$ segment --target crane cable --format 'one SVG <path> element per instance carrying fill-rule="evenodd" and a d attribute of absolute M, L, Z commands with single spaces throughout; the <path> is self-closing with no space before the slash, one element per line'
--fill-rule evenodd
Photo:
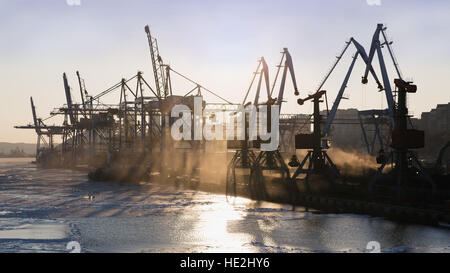
<path fill-rule="evenodd" d="M 196 84 L 198 88 L 199 87 L 203 89 L 209 93 L 224 101 L 229 104 L 234 104 L 220 96 L 212 91 L 208 89 L 196 82 L 186 76 L 185 76 L 169 67 L 170 70 L 176 74 L 190 82 Z"/>

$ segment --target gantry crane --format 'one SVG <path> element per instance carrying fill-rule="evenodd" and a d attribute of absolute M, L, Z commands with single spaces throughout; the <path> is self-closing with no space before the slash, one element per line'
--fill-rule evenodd
<path fill-rule="evenodd" d="M 303 99 L 298 99 L 297 101 L 299 105 L 303 105 L 307 101 L 312 100 L 314 105 L 313 120 L 313 134 L 297 134 L 295 141 L 296 149 L 311 149 L 300 163 L 294 155 L 289 164 L 292 167 L 298 167 L 292 177 L 293 184 L 295 184 L 297 176 L 301 174 L 306 174 L 304 181 L 307 191 L 310 191 L 309 176 L 313 173 L 324 174 L 329 171 L 337 178 L 341 178 L 339 171 L 325 150 L 329 148 L 327 141 L 323 141 L 322 137 L 321 126 L 322 118 L 320 112 L 320 102 L 324 101 L 320 99 L 326 94 L 326 90 L 321 90 Z M 307 161 L 308 163 L 308 167 L 304 168 Z"/>
<path fill-rule="evenodd" d="M 45 143 L 46 143 L 44 138 L 43 137 L 43 133 L 42 128 L 46 127 L 42 120 L 43 119 L 38 118 L 36 112 L 36 110 L 33 99 L 34 98 L 30 97 L 30 101 L 31 105 L 33 119 L 35 131 L 38 137 L 37 139 L 36 152 L 37 157 L 40 153 L 41 148 L 40 147 L 41 140 Z M 53 135 L 51 134 L 47 134 L 49 139 L 48 144 L 49 149 L 53 149 Z"/>
<path fill-rule="evenodd" d="M 353 38 L 348 41 L 346 46 L 324 79 L 321 83 L 318 90 L 324 85 L 329 76 L 342 58 L 350 43 L 354 44 L 358 52 L 354 55 L 353 60 L 349 68 L 346 76 L 342 84 L 332 108 L 329 114 L 323 131 L 325 137 L 328 133 L 337 111 L 338 107 L 348 83 L 349 78 L 351 74 L 358 55 L 362 57 L 366 65 L 365 71 L 362 77 L 362 84 L 368 84 L 368 74 L 371 73 L 377 84 L 379 91 L 384 91 L 388 107 L 387 111 L 392 123 L 392 127 L 395 127 L 394 109 L 396 107 L 387 69 L 382 50 L 385 45 L 388 50 L 396 71 L 398 78 L 403 79 L 398 64 L 391 47 L 392 42 L 388 41 L 385 31 L 386 29 L 382 24 L 378 24 L 376 29 L 373 35 L 369 53 L 368 55 L 363 47 Z M 373 68 L 373 62 L 375 53 L 377 53 L 383 84 L 379 80 Z M 382 35 L 384 40 L 382 43 L 380 40 L 380 35 Z"/>
<path fill-rule="evenodd" d="M 314 130 L 313 134 L 306 135 L 302 134 L 296 136 L 296 149 L 311 149 L 301 163 L 298 160 L 295 155 L 291 158 L 290 166 L 298 168 L 294 174 L 292 181 L 296 182 L 296 177 L 301 173 L 306 173 L 305 184 L 309 190 L 308 178 L 310 173 L 316 171 L 321 172 L 326 165 L 336 177 L 341 178 L 338 169 L 326 153 L 328 146 L 328 142 L 326 139 L 329 135 L 330 129 L 335 117 L 349 80 L 358 57 L 361 57 L 366 66 L 365 72 L 362 78 L 362 84 L 368 84 L 368 75 L 370 72 L 378 87 L 379 91 L 384 91 L 388 105 L 388 114 L 393 121 L 394 115 L 394 109 L 395 105 L 383 56 L 381 50 L 381 46 L 378 38 L 380 33 L 384 34 L 382 25 L 378 25 L 374 35 L 371 47 L 370 55 L 367 55 L 366 50 L 357 40 L 352 37 L 347 41 L 345 46 L 319 85 L 315 93 L 304 99 L 299 99 L 298 102 L 302 106 L 306 100 L 313 100 L 314 104 Z M 354 46 L 356 50 L 332 107 L 330 112 L 327 105 L 327 117 L 322 130 L 321 125 L 321 119 L 319 105 L 320 99 L 324 95 L 327 102 L 326 92 L 322 88 L 343 57 L 350 45 Z M 378 53 L 380 67 L 384 86 L 380 81 L 372 65 L 373 57 L 375 49 Z M 307 161 L 310 161 L 307 169 L 303 168 Z M 393 56 L 392 50 L 390 48 L 391 56 Z"/>
<path fill-rule="evenodd" d="M 363 47 L 353 38 L 348 41 L 346 46 L 336 61 L 319 86 L 320 90 L 336 66 L 351 43 L 355 45 L 357 51 L 354 56 L 346 75 L 335 100 L 332 108 L 327 117 L 322 133 L 323 138 L 327 137 L 335 117 L 336 113 L 354 67 L 357 57 L 361 56 L 366 65 L 365 71 L 362 80 L 362 84 L 367 84 L 369 71 L 377 83 L 379 91 L 384 91 L 388 107 L 387 111 L 393 125 L 392 140 L 391 146 L 394 150 L 389 152 L 387 156 L 383 154 L 383 160 L 380 155 L 378 162 L 382 164 L 374 178 L 368 184 L 369 192 L 373 192 L 374 183 L 381 179 L 384 167 L 391 161 L 394 165 L 393 177 L 396 181 L 397 185 L 397 194 L 400 198 L 402 191 L 402 185 L 407 183 L 408 178 L 411 178 L 409 165 L 413 163 L 417 166 L 416 170 L 423 180 L 427 181 L 431 185 L 432 193 L 436 193 L 436 185 L 422 167 L 415 154 L 409 150 L 423 146 L 423 135 L 421 131 L 407 129 L 408 112 L 406 106 L 406 94 L 415 92 L 417 88 L 409 82 L 404 81 L 401 74 L 398 63 L 395 58 L 391 46 L 392 43 L 387 40 L 385 32 L 386 28 L 382 24 L 378 24 L 372 39 L 369 55 L 367 55 Z M 387 47 L 398 77 L 395 81 L 398 95 L 397 104 L 395 102 L 382 50 L 385 45 Z M 375 53 L 377 53 L 383 84 L 380 83 L 372 65 Z M 380 35 L 383 36 L 384 42 L 380 42 Z"/>
<path fill-rule="evenodd" d="M 362 78 L 362 84 L 367 83 L 367 78 L 368 72 L 371 68 L 371 64 L 374 58 L 375 53 L 377 53 L 388 106 L 389 115 L 392 120 L 393 128 L 391 140 L 391 147 L 394 149 L 385 156 L 384 152 L 378 156 L 377 160 L 381 165 L 376 174 L 369 182 L 369 192 L 373 192 L 374 184 L 382 178 L 382 173 L 385 166 L 390 162 L 394 163 L 394 167 L 390 174 L 392 178 L 396 181 L 396 187 L 397 197 L 401 198 L 404 192 L 404 186 L 416 177 L 427 182 L 431 187 L 432 195 L 436 194 L 437 188 L 434 182 L 421 165 L 415 153 L 409 149 L 423 148 L 424 144 L 424 132 L 407 128 L 408 110 L 406 104 L 407 93 L 416 93 L 417 86 L 403 79 L 398 63 L 391 47 L 392 42 L 387 40 L 386 27 L 382 24 L 377 24 L 372 40 L 365 72 Z M 383 46 L 387 48 L 396 71 L 397 77 L 394 81 L 397 91 L 397 103 L 395 102 L 382 50 Z M 416 171 L 411 171 L 410 166 L 416 165 Z M 380 34 L 383 38 L 380 42 Z"/>
<path fill-rule="evenodd" d="M 20 129 L 34 129 L 37 135 L 36 156 L 36 163 L 43 165 L 48 165 L 55 166 L 60 163 L 55 155 L 56 151 L 54 146 L 53 137 L 56 135 L 63 135 L 65 130 L 67 126 L 49 126 L 44 123 L 45 119 L 38 118 L 35 105 L 32 97 L 30 97 L 30 101 L 32 113 L 33 121 L 33 125 L 21 126 L 16 126 L 13 128 Z M 42 142 L 46 146 L 44 147 L 40 146 Z M 47 136 L 48 140 L 47 142 L 44 136 Z"/>
<path fill-rule="evenodd" d="M 245 115 L 245 119 L 244 140 L 235 140 L 227 141 L 227 149 L 236 149 L 232 159 L 227 167 L 226 186 L 226 196 L 232 195 L 236 197 L 236 169 L 251 169 L 256 160 L 256 156 L 252 148 L 253 141 L 249 141 L 248 123 L 250 114 L 245 111 L 245 107 L 251 105 L 252 102 L 247 102 L 248 97 L 256 79 L 258 76 L 258 81 L 255 96 L 253 101 L 253 105 L 258 105 L 259 103 L 261 88 L 264 79 L 265 88 L 267 93 L 267 100 L 272 101 L 270 90 L 270 84 L 268 66 L 263 56 L 258 61 L 256 70 L 253 74 L 251 82 L 240 107 L 244 108 L 243 114 Z"/>
<path fill-rule="evenodd" d="M 264 180 L 263 171 L 267 170 L 272 171 L 279 172 L 281 176 L 281 181 L 288 182 L 284 185 L 290 185 L 290 175 L 289 168 L 282 157 L 279 146 L 274 150 L 261 150 L 256 159 L 254 164 L 251 169 L 249 185 L 252 191 L 256 193 L 256 199 L 262 199 L 266 198 L 266 194 Z M 294 94 L 299 95 L 295 73 L 292 58 L 287 48 L 283 48 L 281 60 L 271 89 L 270 95 L 267 102 L 258 105 L 267 105 L 267 128 L 271 128 L 272 115 L 271 110 L 272 105 L 278 106 L 278 113 L 280 113 L 283 101 L 288 71 L 290 74 L 294 89 Z M 271 99 L 274 92 L 278 77 L 281 70 L 283 68 L 278 94 L 276 99 Z M 277 132 L 278 136 L 281 132 Z M 263 141 L 259 141 L 260 144 Z"/>
<path fill-rule="evenodd" d="M 351 44 L 355 45 L 356 52 L 345 76 L 332 107 L 330 112 L 327 108 L 328 115 L 321 136 L 326 137 L 329 135 L 330 129 L 347 86 L 350 77 L 357 59 L 360 56 L 363 60 L 366 66 L 364 74 L 362 77 L 362 84 L 368 84 L 368 75 L 371 74 L 375 81 L 380 92 L 384 92 L 388 107 L 386 111 L 382 110 L 370 110 L 374 113 L 382 114 L 387 113 L 390 118 L 393 128 L 395 125 L 394 110 L 396 106 L 383 54 L 382 49 L 385 45 L 388 48 L 390 55 L 395 67 L 398 77 L 402 79 L 398 63 L 395 58 L 391 46 L 392 42 L 388 42 L 383 24 L 378 24 L 372 39 L 369 55 L 368 56 L 363 46 L 352 37 L 346 43 L 346 45 L 321 82 L 316 92 L 319 92 L 340 61 Z M 375 53 L 377 53 L 383 83 L 381 83 L 372 65 Z M 380 35 L 382 35 L 384 39 L 383 43 L 380 42 Z M 375 134 L 374 138 L 376 138 L 378 133 L 375 129 Z M 362 116 L 368 112 L 363 112 Z M 369 146 L 368 141 L 365 143 Z"/>
<path fill-rule="evenodd" d="M 71 161 L 76 162 L 78 153 L 77 150 L 80 146 L 88 141 L 84 134 L 85 128 L 80 124 L 79 113 L 85 115 L 85 108 L 80 109 L 80 108 L 80 104 L 74 103 L 72 97 L 71 90 L 66 73 L 63 73 L 63 81 L 65 93 L 66 98 L 67 106 L 64 110 L 65 118 L 65 125 L 67 125 L 63 137 L 63 143 L 62 147 L 64 155 L 67 152 L 68 144 L 70 144 L 72 152 L 72 156 Z M 81 85 L 81 80 L 78 72 L 77 75 Z M 86 103 L 82 103 L 81 107 L 84 107 Z M 66 121 L 68 116 L 70 122 Z M 82 100 L 84 101 L 84 96 L 82 96 Z M 93 141 L 89 141 L 90 144 Z M 65 160 L 69 160 L 66 157 Z M 83 92 L 80 93 L 83 94 Z"/>
<path fill-rule="evenodd" d="M 407 100 L 407 93 L 417 93 L 417 86 L 412 84 L 412 82 L 408 82 L 401 79 L 395 79 L 395 83 L 397 91 L 397 102 L 394 113 L 395 119 L 395 124 L 392 135 L 391 147 L 394 149 L 386 155 L 384 160 L 381 160 L 382 163 L 374 177 L 369 181 L 368 186 L 369 193 L 374 193 L 374 189 L 375 183 L 382 180 L 394 182 L 396 186 L 397 199 L 405 198 L 406 188 L 414 188 L 417 181 L 424 181 L 431 186 L 431 192 L 434 197 L 437 192 L 437 187 L 434 181 L 424 169 L 418 159 L 416 153 L 410 149 L 423 148 L 425 144 L 424 137 L 424 131 L 412 129 L 408 129 L 407 122 L 408 117 Z M 382 173 L 385 167 L 388 163 L 393 163 L 393 168 L 386 177 Z"/>

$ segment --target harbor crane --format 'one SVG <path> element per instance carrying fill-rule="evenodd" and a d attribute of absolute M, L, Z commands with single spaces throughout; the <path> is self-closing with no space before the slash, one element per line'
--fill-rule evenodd
<path fill-rule="evenodd" d="M 338 170 L 325 151 L 328 147 L 328 142 L 326 138 L 329 137 L 330 129 L 335 117 L 341 101 L 344 97 L 344 92 L 346 89 L 358 57 L 361 57 L 365 64 L 365 71 L 362 80 L 362 84 L 367 84 L 369 72 L 371 74 L 376 83 L 379 90 L 384 92 L 388 103 L 388 114 L 394 125 L 394 114 L 395 104 L 381 48 L 384 44 L 388 45 L 389 51 L 399 74 L 398 64 L 393 56 L 392 50 L 389 46 L 384 31 L 385 29 L 382 24 L 378 24 L 372 39 L 369 55 L 367 54 L 365 49 L 357 40 L 352 37 L 347 41 L 345 46 L 325 76 L 320 83 L 315 93 L 304 99 L 299 99 L 298 102 L 302 106 L 306 100 L 313 100 L 314 104 L 314 133 L 309 135 L 301 134 L 296 136 L 296 149 L 311 149 L 300 163 L 294 154 L 291 160 L 290 165 L 297 168 L 291 180 L 295 182 L 296 177 L 301 173 L 306 173 L 305 184 L 309 189 L 308 179 L 311 172 L 316 171 L 320 172 L 327 164 L 335 177 L 341 178 Z M 350 45 L 354 46 L 356 50 L 349 67 L 332 106 L 331 111 L 328 110 L 328 105 L 326 93 L 322 88 L 325 84 L 343 57 Z M 321 118 L 319 110 L 319 99 L 324 95 L 327 106 L 327 117 L 321 129 Z M 375 51 L 377 52 L 382 77 L 383 85 L 380 81 L 372 65 Z M 385 43 L 381 44 L 379 40 L 380 32 L 385 39 Z M 361 124 L 366 142 L 368 142 L 363 125 Z M 303 168 L 307 161 L 310 161 L 307 169 Z M 374 139 L 380 133 L 376 131 Z M 383 113 L 379 111 L 378 114 Z"/>
<path fill-rule="evenodd" d="M 333 176 L 342 179 L 336 166 L 328 155 L 326 151 L 329 147 L 327 138 L 331 126 L 334 120 L 340 103 L 342 99 L 350 77 L 357 59 L 360 55 L 367 66 L 369 71 L 378 85 L 378 90 L 383 90 L 383 87 L 369 60 L 368 56 L 363 46 L 352 37 L 347 41 L 345 46 L 341 52 L 337 57 L 334 63 L 320 83 L 317 89 L 314 93 L 303 99 L 297 99 L 298 105 L 302 105 L 307 101 L 311 100 L 314 104 L 313 119 L 313 134 L 298 134 L 295 138 L 295 149 L 310 149 L 301 162 L 297 159 L 296 154 L 292 156 L 289 166 L 297 168 L 290 180 L 295 183 L 297 177 L 301 174 L 306 174 L 304 181 L 307 190 L 310 190 L 309 180 L 310 174 L 315 173 L 323 174 L 325 170 L 330 171 Z M 328 108 L 327 91 L 321 90 L 324 85 L 343 57 L 350 45 L 354 45 L 356 52 L 352 57 L 352 61 L 349 67 L 343 82 L 339 90 L 330 112 Z M 322 130 L 322 117 L 320 114 L 320 102 L 323 102 L 322 97 L 325 97 L 328 115 L 325 121 L 325 124 Z M 308 163 L 308 167 L 304 168 Z"/>
<path fill-rule="evenodd" d="M 36 108 L 32 97 L 30 97 L 31 111 L 32 109 L 33 124 L 25 126 L 16 126 L 13 128 L 20 129 L 34 129 L 37 135 L 36 156 L 36 161 L 41 161 L 45 165 L 52 165 L 57 161 L 55 155 L 54 157 L 55 149 L 53 139 L 55 135 L 62 135 L 66 129 L 67 126 L 56 126 L 54 125 L 50 126 L 45 124 L 44 121 L 50 118 L 42 119 L 37 116 Z M 45 135 L 48 139 L 48 142 L 45 138 Z M 44 147 L 41 147 L 43 143 Z"/>
<path fill-rule="evenodd" d="M 236 196 L 236 169 L 251 169 L 256 160 L 256 156 L 252 148 L 252 145 L 257 142 L 249 141 L 248 123 L 250 114 L 244 111 L 245 119 L 244 140 L 231 140 L 227 141 L 227 149 L 236 149 L 232 159 L 227 167 L 226 186 L 226 196 Z M 265 87 L 267 94 L 267 101 L 272 101 L 268 66 L 263 56 L 258 61 L 257 67 L 254 73 L 248 89 L 240 106 L 245 109 L 245 107 L 251 105 L 251 102 L 247 102 L 248 96 L 254 85 L 256 78 L 258 79 L 255 96 L 253 101 L 253 105 L 258 105 L 263 81 L 264 80 Z M 238 115 L 236 112 L 234 115 Z"/>
<path fill-rule="evenodd" d="M 281 180 L 287 182 L 286 185 L 289 185 L 290 177 L 289 167 L 285 162 L 281 154 L 279 144 L 276 149 L 267 151 L 261 150 L 256 159 L 254 164 L 251 169 L 249 186 L 252 190 L 258 194 L 257 199 L 264 199 L 266 196 L 263 171 L 274 171 L 280 173 L 281 177 Z M 267 105 L 267 128 L 271 128 L 272 113 L 271 112 L 271 106 L 275 105 L 278 106 L 278 113 L 280 113 L 284 97 L 285 85 L 286 87 L 287 74 L 289 71 L 294 89 L 294 94 L 299 95 L 297 83 L 292 58 L 287 48 L 283 48 L 281 60 L 277 70 L 268 101 L 262 104 Z M 280 82 L 279 90 L 276 99 L 270 99 L 273 95 L 275 88 L 281 69 L 283 69 L 283 71 Z M 278 136 L 281 132 L 277 132 Z"/>
<path fill-rule="evenodd" d="M 304 181 L 307 191 L 310 191 L 310 186 L 308 181 L 310 174 L 314 173 L 323 174 L 327 171 L 330 171 L 337 178 L 341 178 L 339 171 L 325 150 L 329 148 L 326 140 L 322 139 L 321 126 L 322 118 L 320 114 L 320 103 L 324 101 L 320 99 L 326 94 L 326 90 L 321 90 L 303 99 L 298 99 L 297 101 L 299 105 L 303 105 L 307 101 L 312 100 L 314 105 L 313 120 L 313 134 L 297 134 L 295 140 L 296 149 L 311 149 L 300 163 L 294 154 L 289 164 L 292 167 L 297 167 L 297 168 L 292 177 L 293 184 L 295 185 L 296 178 L 301 174 L 306 174 Z M 307 161 L 308 163 L 308 168 L 304 168 Z"/>
<path fill-rule="evenodd" d="M 412 129 L 408 129 L 407 122 L 408 117 L 407 98 L 407 93 L 417 93 L 417 86 L 401 79 L 395 79 L 395 83 L 398 95 L 397 102 L 394 114 L 395 116 L 395 126 L 392 135 L 391 147 L 394 149 L 386 155 L 375 175 L 369 182 L 368 187 L 369 193 L 373 194 L 375 189 L 376 183 L 382 181 L 390 181 L 396 183 L 396 189 L 397 199 L 402 199 L 408 189 L 417 187 L 416 183 L 423 180 L 431 186 L 431 193 L 433 196 L 437 194 L 437 188 L 436 184 L 423 167 L 416 155 L 411 149 L 417 149 L 425 147 L 424 131 Z M 393 163 L 393 168 L 387 175 L 383 175 L 383 171 L 388 163 Z"/>
<path fill-rule="evenodd" d="M 346 89 L 356 61 L 359 56 L 363 59 L 366 67 L 361 80 L 362 84 L 367 84 L 369 73 L 371 74 L 377 85 L 380 92 L 384 92 L 387 103 L 387 110 L 368 110 L 360 112 L 360 116 L 370 115 L 385 116 L 389 116 L 391 123 L 391 128 L 395 126 L 394 112 L 396 107 L 391 85 L 388 74 L 385 61 L 382 50 L 383 46 L 387 48 L 397 73 L 398 78 L 402 79 L 398 63 L 391 47 L 392 42 L 387 41 L 386 30 L 383 24 L 378 24 L 372 38 L 369 54 L 367 54 L 363 46 L 352 37 L 346 43 L 346 45 L 321 82 L 316 92 L 320 91 L 340 61 L 351 44 L 356 48 L 356 52 L 353 56 L 353 58 L 343 82 L 342 83 L 330 112 L 327 104 L 327 109 L 328 115 L 322 131 L 322 136 L 327 137 L 329 133 L 340 103 L 344 96 L 344 92 Z M 385 119 L 380 119 L 372 119 L 375 124 L 374 136 L 371 143 L 369 141 L 361 119 L 361 126 L 363 131 L 364 139 L 368 148 L 369 153 L 373 154 L 374 139 L 379 138 L 381 150 L 385 145 L 379 133 L 379 123 Z M 373 67 L 375 53 L 377 54 L 381 75 L 382 84 Z M 383 39 L 383 42 L 380 41 L 380 35 Z"/>

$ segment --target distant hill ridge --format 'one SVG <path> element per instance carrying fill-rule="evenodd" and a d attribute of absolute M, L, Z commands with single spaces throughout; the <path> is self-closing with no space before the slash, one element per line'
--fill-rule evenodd
<path fill-rule="evenodd" d="M 0 142 L 0 153 L 7 154 L 12 150 L 19 148 L 19 149 L 24 151 L 27 154 L 31 155 L 35 155 L 36 149 L 36 144 L 24 143 L 16 143 Z"/>

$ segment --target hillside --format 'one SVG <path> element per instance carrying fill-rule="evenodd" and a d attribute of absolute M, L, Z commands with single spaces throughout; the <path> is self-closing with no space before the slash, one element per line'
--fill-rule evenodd
<path fill-rule="evenodd" d="M 7 154 L 12 150 L 14 150 L 17 148 L 19 148 L 19 150 L 23 150 L 26 154 L 33 155 L 35 155 L 36 148 L 36 144 L 24 143 L 14 143 L 0 142 L 0 153 Z"/>

